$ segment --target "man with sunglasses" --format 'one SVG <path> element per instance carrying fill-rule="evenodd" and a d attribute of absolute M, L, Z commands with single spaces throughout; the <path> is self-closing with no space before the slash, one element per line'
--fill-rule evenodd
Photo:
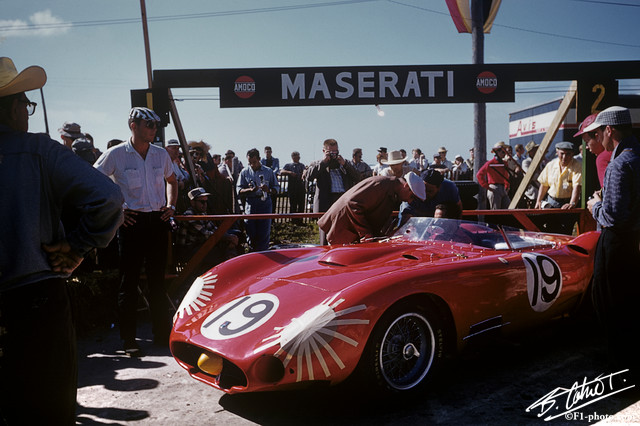
<path fill-rule="evenodd" d="M 149 292 L 149 300 L 155 345 L 167 345 L 170 329 L 170 320 L 165 286 L 164 282 L 169 232 L 169 220 L 176 212 L 178 185 L 169 155 L 166 150 L 153 144 L 160 118 L 153 110 L 143 107 L 135 107 L 130 110 L 128 123 L 132 135 L 130 139 L 106 151 L 93 166 L 111 178 L 121 189 L 125 199 L 124 209 L 125 219 L 119 230 L 120 268 L 121 282 L 118 299 L 118 309 L 121 337 L 125 353 L 131 356 L 143 356 L 136 340 L 136 313 L 141 270 L 144 262 Z"/>
<path fill-rule="evenodd" d="M 0 57 L 0 424 L 75 424 L 77 377 L 76 341 L 66 285 L 66 279 L 94 247 L 106 247 L 122 222 L 122 194 L 117 186 L 64 146 L 42 133 L 28 133 L 29 118 L 35 111 L 36 103 L 29 100 L 25 93 L 43 87 L 46 81 L 46 72 L 40 67 L 32 66 L 18 73 L 11 58 Z M 71 208 L 81 212 L 77 226 L 65 229 L 60 222 L 62 210 Z"/>

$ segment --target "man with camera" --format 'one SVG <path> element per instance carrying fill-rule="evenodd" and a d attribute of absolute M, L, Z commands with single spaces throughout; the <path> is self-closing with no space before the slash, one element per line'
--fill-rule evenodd
<path fill-rule="evenodd" d="M 313 211 L 314 213 L 325 212 L 334 204 L 337 199 L 359 181 L 359 174 L 339 153 L 338 142 L 334 139 L 326 139 L 323 144 L 323 152 L 324 156 L 322 160 L 311 163 L 306 171 L 306 178 L 310 183 L 316 180 Z M 321 244 L 326 244 L 326 234 L 320 229 L 320 240 Z"/>

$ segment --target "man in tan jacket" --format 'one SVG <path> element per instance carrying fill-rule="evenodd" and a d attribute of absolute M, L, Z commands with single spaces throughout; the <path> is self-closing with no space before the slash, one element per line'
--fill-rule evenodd
<path fill-rule="evenodd" d="M 380 235 L 383 228 L 388 221 L 393 211 L 397 209 L 402 201 L 410 202 L 416 197 L 424 200 L 426 196 L 425 184 L 422 179 L 412 172 L 408 172 L 403 178 L 376 176 L 363 180 L 341 196 L 318 221 L 319 228 L 326 232 L 328 243 L 332 245 L 347 244 L 368 239 Z"/>

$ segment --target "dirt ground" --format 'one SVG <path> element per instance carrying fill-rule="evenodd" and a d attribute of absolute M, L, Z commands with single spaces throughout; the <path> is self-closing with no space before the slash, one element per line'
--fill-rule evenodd
<path fill-rule="evenodd" d="M 539 331 L 515 341 L 501 341 L 482 348 L 474 348 L 450 362 L 439 380 L 423 393 L 411 398 L 375 400 L 361 398 L 356 389 L 338 389 L 264 393 L 230 396 L 193 379 L 172 358 L 168 349 L 155 347 L 151 344 L 150 325 L 143 320 L 139 327 L 140 343 L 148 355 L 139 359 L 131 359 L 116 351 L 121 348 L 116 329 L 101 330 L 79 340 L 79 378 L 77 424 L 142 425 L 238 425 L 331 424 L 370 425 L 484 424 L 499 425 L 557 424 L 577 425 L 598 423 L 640 424 L 640 386 L 606 396 L 579 409 L 550 421 L 543 421 L 553 410 L 540 417 L 542 406 L 526 411 L 532 404 L 558 387 L 570 388 L 576 382 L 581 383 L 612 372 L 607 372 L 604 353 L 590 323 L 563 321 L 543 331 Z M 565 412 L 566 398 L 557 398 L 556 413 Z M 573 404 L 573 408 L 596 397 L 592 397 Z"/>

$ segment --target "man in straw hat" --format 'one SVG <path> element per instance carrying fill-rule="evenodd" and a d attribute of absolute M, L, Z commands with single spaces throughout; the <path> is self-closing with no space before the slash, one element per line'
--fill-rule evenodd
<path fill-rule="evenodd" d="M 593 123 L 585 127 L 584 132 L 594 132 L 597 140 L 601 142 L 605 149 L 612 152 L 611 161 L 607 167 L 603 184 L 602 197 L 597 191 L 586 205 L 601 227 L 601 232 L 595 256 L 593 283 L 593 299 L 595 309 L 608 341 L 613 371 L 629 368 L 635 379 L 635 384 L 640 377 L 640 365 L 637 353 L 631 349 L 630 342 L 636 338 L 640 332 L 640 320 L 637 314 L 637 302 L 640 298 L 640 287 L 637 282 L 637 268 L 640 262 L 640 145 L 632 133 L 632 124 L 630 110 L 615 105 L 600 112 Z"/>
<path fill-rule="evenodd" d="M 348 244 L 369 239 L 383 234 L 383 230 L 391 218 L 392 211 L 397 210 L 402 201 L 410 202 L 416 198 L 424 200 L 426 196 L 425 185 L 421 178 L 412 172 L 408 172 L 403 178 L 376 176 L 363 180 L 350 189 L 332 205 L 329 209 L 318 221 L 318 226 L 326 233 L 328 243 L 332 245 Z"/>
<path fill-rule="evenodd" d="M 394 176 L 398 178 L 402 177 L 407 174 L 411 169 L 407 162 L 405 157 L 401 151 L 394 150 L 389 153 L 387 160 L 382 160 L 382 164 L 389 166 L 381 171 L 379 175 L 382 176 L 387 176 L 389 177 Z"/>
<path fill-rule="evenodd" d="M 28 133 L 28 119 L 37 106 L 24 93 L 41 87 L 46 83 L 46 73 L 41 67 L 31 66 L 19 73 L 10 58 L 0 56 L 0 424 L 75 424 L 77 376 L 76 344 L 65 280 L 93 247 L 106 247 L 122 221 L 122 194 L 116 185 L 58 142 L 43 134 Z M 62 210 L 69 208 L 82 211 L 78 227 L 64 230 L 60 221 Z"/>

